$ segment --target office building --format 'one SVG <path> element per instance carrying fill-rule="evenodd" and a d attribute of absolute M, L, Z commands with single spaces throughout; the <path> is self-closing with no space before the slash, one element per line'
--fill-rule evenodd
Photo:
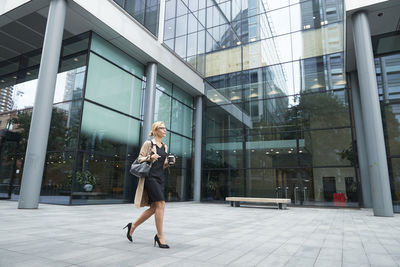
<path fill-rule="evenodd" d="M 41 181 L 40 202 L 62 204 L 119 203 L 132 201 L 137 181 L 129 172 L 129 166 L 135 158 L 152 122 L 160 120 L 165 122 L 168 132 L 165 142 L 177 157 L 177 163 L 167 174 L 165 196 L 168 201 L 223 201 L 228 196 L 267 197 L 291 198 L 292 205 L 308 206 L 373 207 L 376 215 L 388 216 L 400 210 L 400 156 L 397 152 L 400 133 L 399 82 L 400 57 L 399 26 L 400 2 L 392 0 L 349 1 L 337 0 L 204 0 L 104 0 L 100 1 L 70 0 L 7 0 L 0 7 L 0 88 L 12 88 L 11 111 L 19 111 L 11 123 L 20 130 L 2 129 L 0 177 L 2 197 L 19 200 L 22 208 L 36 198 L 28 193 L 24 205 L 25 187 L 36 187 Z M 33 107 L 33 126 L 37 117 L 49 118 L 50 130 L 42 126 L 29 135 Z M 42 150 L 36 141 L 42 130 L 48 136 L 47 149 Z M 52 112 L 44 107 L 46 98 L 53 97 Z M 31 163 L 42 158 L 44 169 Z M 13 134 L 13 138 L 6 139 L 6 133 Z"/>

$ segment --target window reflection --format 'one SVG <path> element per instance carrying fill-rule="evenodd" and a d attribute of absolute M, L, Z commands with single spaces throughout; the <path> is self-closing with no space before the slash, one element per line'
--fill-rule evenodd
<path fill-rule="evenodd" d="M 160 0 L 143 0 L 139 1 L 133 0 L 114 0 L 117 4 L 127 11 L 131 16 L 144 26 L 152 33 L 157 36 L 158 34 L 158 30 L 159 10 Z M 166 6 L 168 11 L 167 14 L 166 19 L 171 17 L 175 13 L 171 13 L 175 6 L 175 2 L 170 0 L 171 1 L 166 1 Z"/>

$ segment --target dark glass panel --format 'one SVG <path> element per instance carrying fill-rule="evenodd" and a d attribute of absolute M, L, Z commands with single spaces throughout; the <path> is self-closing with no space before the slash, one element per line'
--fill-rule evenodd
<path fill-rule="evenodd" d="M 243 171 L 235 169 L 227 169 L 213 170 L 203 169 L 202 176 L 202 200 L 225 200 L 225 197 L 230 196 L 244 196 L 244 187 L 245 181 L 243 175 Z"/>
<path fill-rule="evenodd" d="M 145 15 L 144 24 L 145 27 L 156 36 L 158 36 L 159 8 L 159 0 L 147 0 L 146 3 Z"/>
<path fill-rule="evenodd" d="M 115 0 L 113 1 L 119 5 L 119 6 L 124 7 L 124 4 L 125 0 Z"/>
<path fill-rule="evenodd" d="M 72 101 L 53 105 L 53 109 L 50 127 L 50 130 L 48 142 L 47 151 L 62 150 L 69 149 L 73 149 L 77 147 L 78 130 L 79 130 L 81 110 L 81 101 L 80 100 L 76 101 Z"/>
<path fill-rule="evenodd" d="M 400 104 L 394 104 L 390 105 L 385 105 L 382 113 L 383 119 L 383 123 L 385 131 L 386 147 L 386 151 L 388 155 L 400 155 L 400 124 L 399 120 L 400 112 Z"/>
<path fill-rule="evenodd" d="M 40 198 L 40 202 L 42 203 L 65 204 L 69 204 L 71 192 L 71 187 L 73 178 L 74 162 L 75 164 L 74 152 L 53 152 L 51 153 L 47 153 L 45 166 L 44 171 L 44 176 L 41 189 Z"/>
<path fill-rule="evenodd" d="M 377 58 L 376 57 L 375 61 L 377 76 L 378 88 L 380 96 L 380 99 L 387 103 L 397 101 L 400 99 L 400 54 L 391 55 Z"/>
<path fill-rule="evenodd" d="M 400 158 L 391 158 L 393 159 L 389 159 L 388 164 L 389 162 L 389 169 L 390 181 L 392 197 L 393 205 L 394 212 L 400 212 Z"/>
<path fill-rule="evenodd" d="M 309 166 L 354 166 L 354 158 L 352 142 L 351 131 L 348 127 L 343 129 L 334 129 L 328 130 L 308 131 L 304 132 L 302 141 L 304 148 L 298 152 L 306 156 L 302 157 L 308 161 L 301 161 L 299 164 Z"/>
<path fill-rule="evenodd" d="M 242 136 L 227 136 L 225 137 L 207 137 L 206 140 L 205 153 L 203 165 L 203 168 L 243 168 L 244 166 L 243 150 L 244 144 Z"/>
<path fill-rule="evenodd" d="M 125 155 L 109 155 L 81 152 L 83 153 L 79 153 L 77 172 L 74 173 L 74 180 L 72 196 L 72 204 L 90 204 L 113 203 L 122 203 L 128 200 L 132 200 L 133 194 L 133 180 L 136 180 L 127 171 L 131 162 L 127 162 Z"/>
<path fill-rule="evenodd" d="M 289 111 L 290 115 L 296 114 L 299 119 L 298 122 L 302 129 L 312 129 L 336 127 L 350 126 L 349 108 L 348 105 L 347 90 L 345 91 L 332 91 L 324 93 L 320 93 L 302 94 L 295 97 L 294 101 L 295 105 Z"/>
<path fill-rule="evenodd" d="M 124 9 L 131 15 L 139 22 L 143 25 L 144 24 L 145 10 L 145 0 L 125 0 L 125 4 Z"/>
<path fill-rule="evenodd" d="M 63 45 L 62 52 L 62 56 L 66 56 L 69 55 L 83 51 L 88 50 L 89 46 L 89 39 L 87 36 L 83 36 L 81 37 L 85 39 L 80 40 L 78 37 L 76 41 L 69 41 L 65 44 Z"/>
<path fill-rule="evenodd" d="M 169 173 L 168 171 L 166 175 L 167 179 L 166 184 L 166 201 L 185 201 L 193 199 L 193 191 L 191 169 L 187 169 L 171 167 Z"/>

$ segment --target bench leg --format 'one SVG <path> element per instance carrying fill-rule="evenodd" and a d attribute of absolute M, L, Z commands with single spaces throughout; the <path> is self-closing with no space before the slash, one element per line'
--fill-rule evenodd
<path fill-rule="evenodd" d="M 232 201 L 231 204 L 231 206 L 236 207 L 240 207 L 240 202 L 238 201 Z"/>
<path fill-rule="evenodd" d="M 287 207 L 287 204 L 282 203 L 278 203 L 278 208 L 281 209 L 285 209 L 286 211 Z"/>

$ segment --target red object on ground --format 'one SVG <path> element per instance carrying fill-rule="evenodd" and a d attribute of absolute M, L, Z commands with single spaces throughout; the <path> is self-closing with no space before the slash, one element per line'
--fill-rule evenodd
<path fill-rule="evenodd" d="M 334 206 L 346 206 L 346 198 L 344 193 L 333 193 L 333 196 Z"/>

